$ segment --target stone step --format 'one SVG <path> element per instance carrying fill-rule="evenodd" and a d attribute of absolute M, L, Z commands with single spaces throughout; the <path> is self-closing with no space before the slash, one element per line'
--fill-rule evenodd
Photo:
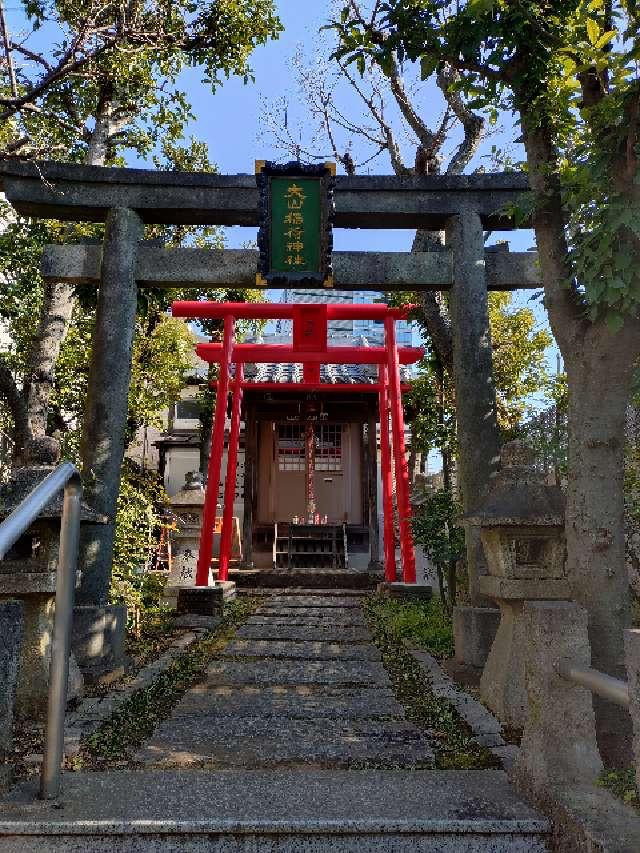
<path fill-rule="evenodd" d="M 337 661 L 331 662 L 309 661 L 284 661 L 217 661 L 209 665 L 207 672 L 206 683 L 213 686 L 254 684 L 259 686 L 278 685 L 318 684 L 363 686 L 367 687 L 379 685 L 389 687 L 389 680 L 382 663 L 371 661 Z"/>
<path fill-rule="evenodd" d="M 213 716 L 236 715 L 240 716 L 287 717 L 292 719 L 321 718 L 325 719 L 338 718 L 354 719 L 380 717 L 404 717 L 404 710 L 390 690 L 383 688 L 338 688 L 325 685 L 316 686 L 262 687 L 253 686 L 208 688 L 204 685 L 197 685 L 186 694 L 173 713 L 174 717 L 208 713 Z"/>
<path fill-rule="evenodd" d="M 273 640 L 295 640 L 315 642 L 338 642 L 353 643 L 371 642 L 371 636 L 368 630 L 363 626 L 345 625 L 318 625 L 316 621 L 311 627 L 305 620 L 304 624 L 292 625 L 287 622 L 283 624 L 271 624 L 271 620 L 258 623 L 245 624 L 238 631 L 236 635 L 239 639 Z"/>
<path fill-rule="evenodd" d="M 318 590 L 357 589 L 371 592 L 382 579 L 382 575 L 373 574 L 365 571 L 360 571 L 340 569 L 311 569 L 276 570 L 270 569 L 230 570 L 229 579 L 235 582 L 238 587 L 246 587 L 267 589 L 272 588 L 297 588 Z"/>
<path fill-rule="evenodd" d="M 380 661 L 381 657 L 380 652 L 374 646 L 367 644 L 353 644 L 283 640 L 256 640 L 238 639 L 228 644 L 221 655 L 222 658 L 239 657 L 273 658 L 319 660 L 361 660 Z"/>
<path fill-rule="evenodd" d="M 342 588 L 338 589 L 323 589 L 321 590 L 312 588 L 292 587 L 286 587 L 277 591 L 278 595 L 291 596 L 305 596 L 309 595 L 320 596 L 324 598 L 341 597 L 347 597 L 363 601 L 368 595 L 367 590 Z"/>
<path fill-rule="evenodd" d="M 360 608 L 362 599 L 353 596 L 323 595 L 296 595 L 290 594 L 285 596 L 279 595 L 267 600 L 261 607 L 261 609 L 284 606 L 289 607 L 302 607 L 306 608 L 311 607 L 334 608 Z"/>
<path fill-rule="evenodd" d="M 74 773 L 65 774 L 63 809 L 53 802 L 34 802 L 37 783 L 26 783 L 13 795 L 13 802 L 0 807 L 0 853 L 22 853 L 31 849 L 43 853 L 205 853 L 234 853 L 263 850 L 278 853 L 435 853 L 545 853 L 550 837 L 550 824 L 517 797 L 501 770 L 434 771 L 295 771 L 282 769 L 275 772 L 142 771 L 138 772 Z"/>
<path fill-rule="evenodd" d="M 291 607 L 278 601 L 268 606 L 262 606 L 256 611 L 256 615 L 266 617 L 283 618 L 288 616 L 296 618 L 319 618 L 327 622 L 336 620 L 351 621 L 355 624 L 361 624 L 364 618 L 361 609 L 357 607 L 350 608 L 344 607 Z"/>
<path fill-rule="evenodd" d="M 212 716 L 205 713 L 187 717 L 173 717 L 160 725 L 152 736 L 135 755 L 135 761 L 150 766 L 162 767 L 183 766 L 209 766 L 216 769 L 250 768 L 255 769 L 287 766 L 404 768 L 433 766 L 434 752 L 429 734 L 404 721 L 356 720 L 336 719 L 328 726 L 326 720 L 306 719 Z"/>
<path fill-rule="evenodd" d="M 366 628 L 366 622 L 361 612 L 353 610 L 349 616 L 337 616 L 332 614 L 331 618 L 315 616 L 291 615 L 277 615 L 272 612 L 264 611 L 249 618 L 244 624 L 249 625 L 292 626 L 298 627 L 306 626 L 310 628 L 353 627 Z"/>

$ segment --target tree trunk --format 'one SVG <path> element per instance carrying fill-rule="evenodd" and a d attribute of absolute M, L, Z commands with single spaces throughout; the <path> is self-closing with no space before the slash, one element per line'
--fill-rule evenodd
<path fill-rule="evenodd" d="M 624 458 L 626 413 L 634 358 L 627 348 L 622 349 L 617 345 L 614 333 L 593 327 L 582 347 L 565 355 L 569 387 L 569 459 L 566 515 L 567 569 L 574 599 L 587 608 L 593 667 L 616 677 L 625 678 L 623 630 L 631 625 L 629 588 L 626 568 L 624 532 Z M 594 696 L 598 742 L 603 759 L 608 766 L 628 766 L 631 754 L 631 728 L 628 712 Z"/>
<path fill-rule="evenodd" d="M 73 286 L 62 282 L 49 282 L 45 284 L 38 329 L 32 342 L 29 363 L 29 372 L 25 380 L 24 392 L 26 397 L 27 415 L 27 439 L 46 435 L 48 418 L 49 400 L 54 385 L 56 361 L 69 328 L 76 300 Z"/>
<path fill-rule="evenodd" d="M 26 409 L 26 422 L 24 428 L 17 431 L 15 465 L 21 464 L 22 452 L 25 442 L 29 439 L 47 434 L 49 402 L 55 379 L 55 366 L 70 325 L 77 300 L 74 286 L 66 282 L 55 282 L 47 281 L 45 285 L 38 326 L 32 342 L 23 391 L 23 397 Z M 109 122 L 112 93 L 104 90 L 99 102 L 95 125 L 84 161 L 86 165 L 100 166 L 105 164 L 110 131 Z"/>
<path fill-rule="evenodd" d="M 623 662 L 623 631 L 630 623 L 630 600 L 624 548 L 624 468 L 625 416 L 633 369 L 640 354 L 640 327 L 637 319 L 628 319 L 618 331 L 609 330 L 604 320 L 589 323 L 578 293 L 566 285 L 571 276 L 561 193 L 555 163 L 555 154 L 550 131 L 538 122 L 529 122 L 523 111 L 523 127 L 532 187 L 535 195 L 534 223 L 545 292 L 545 306 L 567 370 L 569 403 L 568 422 L 569 443 L 567 504 L 566 509 L 567 571 L 575 599 L 587 608 L 593 666 L 614 675 L 621 674 Z M 604 762 L 610 766 L 628 765 L 631 754 L 631 731 L 629 715 L 604 700 L 594 699 L 598 740 Z"/>

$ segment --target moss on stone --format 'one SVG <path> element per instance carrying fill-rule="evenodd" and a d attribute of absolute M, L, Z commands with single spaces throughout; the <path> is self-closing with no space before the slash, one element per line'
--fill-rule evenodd
<path fill-rule="evenodd" d="M 168 717 L 177 703 L 188 689 L 201 678 L 207 666 L 217 653 L 221 651 L 233 637 L 237 628 L 248 618 L 258 605 L 259 600 L 252 598 L 240 598 L 225 605 L 224 615 L 221 624 L 194 643 L 182 654 L 148 687 L 134 694 L 87 740 L 80 755 L 73 761 L 73 769 L 87 768 L 93 765 L 118 764 L 129 757 L 153 731 L 157 724 Z"/>
<path fill-rule="evenodd" d="M 489 751 L 475 742 L 468 726 L 447 702 L 434 696 L 427 677 L 418 663 L 404 645 L 403 640 L 416 638 L 407 635 L 403 627 L 404 621 L 392 618 L 402 608 L 424 607 L 421 605 L 390 605 L 389 600 L 371 596 L 364 604 L 364 612 L 375 642 L 381 652 L 384 665 L 389 675 L 395 696 L 404 707 L 407 719 L 420 727 L 430 730 L 436 752 L 436 765 L 439 769 L 464 768 L 486 768 L 500 766 L 499 762 Z"/>

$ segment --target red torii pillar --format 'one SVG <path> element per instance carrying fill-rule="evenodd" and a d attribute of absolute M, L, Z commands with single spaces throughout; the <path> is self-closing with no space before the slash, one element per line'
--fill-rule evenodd
<path fill-rule="evenodd" d="M 400 534 L 400 542 L 404 583 L 416 584 L 416 575 L 415 552 L 412 534 L 409 477 L 404 435 L 405 427 L 401 395 L 400 364 L 398 349 L 396 342 L 395 319 L 388 316 L 385 320 L 385 341 L 388 359 L 388 378 L 393 444 L 393 452 L 396 474 L 396 489 Z"/>
<path fill-rule="evenodd" d="M 235 380 L 233 392 L 230 433 L 229 437 L 222 526 L 220 538 L 219 566 L 218 581 L 228 581 L 228 576 L 232 541 L 233 510 L 236 488 L 237 464 L 240 434 L 241 410 L 243 391 L 243 365 L 239 363 L 236 367 Z"/>
<path fill-rule="evenodd" d="M 393 490 L 391 460 L 391 453 L 389 437 L 389 412 L 387 370 L 385 364 L 378 367 L 379 377 L 380 443 L 380 460 L 383 502 L 383 524 L 385 580 L 391 583 L 397 581 L 395 553 L 395 537 L 393 513 Z"/>
<path fill-rule="evenodd" d="M 215 414 L 212 428 L 211 449 L 209 459 L 202 529 L 196 575 L 196 586 L 208 586 L 213 552 L 213 531 L 215 524 L 218 492 L 219 488 L 222 462 L 229 381 L 229 375 L 234 343 L 235 321 L 233 315 L 229 314 L 224 317 L 224 332 L 217 390 Z"/>

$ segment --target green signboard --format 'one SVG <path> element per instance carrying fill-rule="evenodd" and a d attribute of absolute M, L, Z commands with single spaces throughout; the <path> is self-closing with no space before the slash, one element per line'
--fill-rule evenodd
<path fill-rule="evenodd" d="M 270 246 L 271 254 L 270 267 L 272 271 L 285 273 L 294 272 L 320 273 L 321 252 L 320 248 L 322 223 L 321 206 L 321 182 L 319 178 L 280 178 L 272 177 L 270 181 L 271 185 L 271 235 Z"/>
<path fill-rule="evenodd" d="M 257 284 L 261 286 L 333 286 L 331 258 L 332 250 L 331 222 L 333 211 L 334 164 L 319 166 L 305 166 L 297 162 L 282 166 L 260 161 L 256 166 L 257 181 L 259 192 L 259 212 L 260 228 L 258 236 L 259 258 Z"/>

